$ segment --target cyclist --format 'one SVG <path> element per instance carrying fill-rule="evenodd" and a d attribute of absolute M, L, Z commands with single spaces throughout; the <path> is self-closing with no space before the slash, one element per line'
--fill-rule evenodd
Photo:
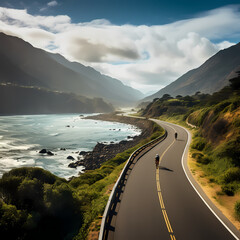
<path fill-rule="evenodd" d="M 178 136 L 177 132 L 175 132 L 175 138 L 177 141 L 177 136 Z"/>
<path fill-rule="evenodd" d="M 156 169 L 157 169 L 159 165 L 159 155 L 157 153 L 155 159 Z"/>

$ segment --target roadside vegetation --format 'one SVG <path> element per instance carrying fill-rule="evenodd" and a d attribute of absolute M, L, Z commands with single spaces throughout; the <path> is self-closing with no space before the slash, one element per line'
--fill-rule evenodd
<path fill-rule="evenodd" d="M 68 181 L 58 177 L 40 168 L 20 168 L 14 169 L 7 173 L 5 173 L 0 181 L 0 235 L 5 236 L 10 240 L 25 239 L 29 240 L 48 239 L 67 239 L 81 240 L 86 239 L 90 232 L 99 232 L 101 221 L 101 217 L 103 213 L 112 188 L 131 153 L 144 144 L 163 134 L 164 130 L 154 123 L 154 132 L 149 138 L 144 140 L 136 146 L 116 155 L 114 158 L 103 163 L 99 169 L 87 171 L 78 177 L 74 177 Z"/>
<path fill-rule="evenodd" d="M 198 91 L 195 95 L 186 97 L 178 96 L 174 98 L 167 94 L 159 99 L 154 99 L 145 109 L 141 109 L 140 115 L 147 117 L 153 117 L 175 122 L 184 125 L 191 124 L 197 126 L 193 132 L 193 138 L 190 150 L 191 156 L 203 173 L 203 176 L 208 179 L 208 183 L 220 187 L 217 193 L 216 200 L 222 196 L 239 196 L 240 201 L 240 73 L 237 77 L 230 80 L 230 85 L 211 95 L 199 93 Z M 232 211 L 236 219 L 240 221 L 240 202 L 238 200 L 232 208 Z"/>

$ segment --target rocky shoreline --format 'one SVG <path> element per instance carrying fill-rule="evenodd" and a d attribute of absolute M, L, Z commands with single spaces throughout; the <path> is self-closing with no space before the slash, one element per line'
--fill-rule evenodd
<path fill-rule="evenodd" d="M 154 123 L 146 119 L 140 119 L 117 115 L 113 113 L 111 114 L 99 114 L 101 115 L 87 117 L 87 119 L 101 120 L 104 121 L 119 122 L 129 124 L 136 126 L 142 130 L 141 134 L 132 138 L 128 140 L 124 140 L 118 143 L 114 144 L 110 144 L 98 143 L 91 152 L 80 152 L 80 158 L 84 158 L 83 159 L 70 163 L 68 166 L 74 168 L 78 166 L 84 166 L 86 170 L 93 170 L 99 168 L 101 164 L 113 158 L 119 153 L 123 152 L 129 148 L 133 147 L 143 140 L 152 135 L 154 131 Z"/>

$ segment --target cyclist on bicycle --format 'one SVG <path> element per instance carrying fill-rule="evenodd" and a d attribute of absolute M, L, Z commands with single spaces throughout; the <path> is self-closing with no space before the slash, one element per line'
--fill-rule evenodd
<path fill-rule="evenodd" d="M 175 134 L 175 139 L 177 140 L 178 133 L 176 131 Z"/>
<path fill-rule="evenodd" d="M 159 155 L 157 153 L 155 159 L 156 169 L 157 169 L 159 165 Z"/>

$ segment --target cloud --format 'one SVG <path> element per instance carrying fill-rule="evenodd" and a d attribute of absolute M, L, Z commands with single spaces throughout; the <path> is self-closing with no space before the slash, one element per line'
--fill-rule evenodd
<path fill-rule="evenodd" d="M 73 38 L 71 42 L 72 47 L 69 46 L 69 52 L 75 59 L 79 61 L 84 60 L 88 62 L 104 62 L 113 61 L 113 60 L 115 56 L 116 62 L 120 57 L 122 61 L 124 59 L 127 60 L 136 60 L 140 57 L 137 51 L 137 49 L 131 49 L 127 47 L 126 48 L 116 47 L 109 47 L 102 43 L 92 43 L 86 39 L 77 38 Z"/>
<path fill-rule="evenodd" d="M 20 37 L 29 42 L 34 46 L 60 53 L 70 60 L 80 62 L 86 65 L 90 65 L 103 73 L 122 80 L 126 84 L 132 86 L 146 92 L 147 91 L 158 90 L 171 82 L 190 69 L 198 67 L 211 56 L 221 49 L 226 48 L 234 44 L 227 40 L 229 36 L 240 37 L 240 18 L 239 5 L 228 6 L 203 13 L 193 18 L 175 22 L 170 24 L 163 25 L 147 26 L 144 25 L 136 26 L 126 24 L 121 26 L 115 25 L 105 19 L 97 19 L 90 22 L 72 23 L 70 18 L 66 15 L 50 16 L 37 16 L 29 14 L 26 10 L 20 10 L 5 8 L 0 8 L 0 30 L 8 34 Z M 56 6 L 57 2 L 53 1 L 48 3 L 48 7 Z"/>
<path fill-rule="evenodd" d="M 44 12 L 45 11 L 52 7 L 54 7 L 58 5 L 58 2 L 56 1 L 50 1 L 52 2 L 48 2 L 46 6 L 42 7 L 40 10 L 40 12 Z"/>
<path fill-rule="evenodd" d="M 57 1 L 50 1 L 52 2 L 48 2 L 47 5 L 47 6 L 52 7 L 57 6 L 58 5 Z"/>

